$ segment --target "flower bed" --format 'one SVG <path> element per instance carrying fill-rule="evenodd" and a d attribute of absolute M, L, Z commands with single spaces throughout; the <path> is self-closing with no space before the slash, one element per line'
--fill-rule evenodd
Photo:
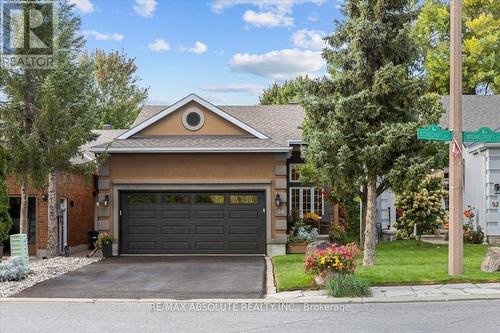
<path fill-rule="evenodd" d="M 317 283 L 335 274 L 350 274 L 354 272 L 356 265 L 355 259 L 357 254 L 360 252 L 357 246 L 353 243 L 345 245 L 338 245 L 332 242 L 328 247 L 323 249 L 319 248 L 316 249 L 304 257 L 304 268 L 306 273 L 314 277 L 319 277 L 316 281 Z"/>

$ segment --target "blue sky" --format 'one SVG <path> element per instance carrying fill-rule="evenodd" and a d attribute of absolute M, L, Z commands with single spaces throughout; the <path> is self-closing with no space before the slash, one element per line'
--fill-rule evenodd
<path fill-rule="evenodd" d="M 101 48 L 107 50 L 124 50 L 127 55 L 135 58 L 143 85 L 150 87 L 149 104 L 169 104 L 193 92 L 217 104 L 256 104 L 261 90 L 275 82 L 307 73 L 313 76 L 324 74 L 325 66 L 320 54 L 322 45 L 321 36 L 334 30 L 333 20 L 340 17 L 339 0 L 216 0 L 209 1 L 135 0 L 69 0 L 76 4 L 75 12 L 82 17 L 82 31 L 87 36 L 87 49 Z"/>

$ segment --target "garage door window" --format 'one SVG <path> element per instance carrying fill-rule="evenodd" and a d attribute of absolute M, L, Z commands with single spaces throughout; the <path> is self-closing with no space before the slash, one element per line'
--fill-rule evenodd
<path fill-rule="evenodd" d="M 127 200 L 128 198 L 128 204 L 154 204 L 155 202 L 155 195 L 151 194 L 129 194 Z"/>
<path fill-rule="evenodd" d="M 224 204 L 224 195 L 208 194 L 198 194 L 200 195 L 196 195 L 196 203 L 207 204 Z"/>
<path fill-rule="evenodd" d="M 187 195 L 179 194 L 168 194 L 166 195 L 162 195 L 162 203 L 169 204 L 187 204 L 191 203 L 191 196 Z"/>
<path fill-rule="evenodd" d="M 256 204 L 258 203 L 258 199 L 257 195 L 230 195 L 229 198 L 230 204 Z"/>

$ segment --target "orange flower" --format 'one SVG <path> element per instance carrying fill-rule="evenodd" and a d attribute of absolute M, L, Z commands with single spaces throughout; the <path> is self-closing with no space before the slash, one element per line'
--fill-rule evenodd
<path fill-rule="evenodd" d="M 469 219 L 472 217 L 472 211 L 469 209 L 468 209 L 464 211 L 464 216 Z"/>
<path fill-rule="evenodd" d="M 445 224 L 444 225 L 444 229 L 447 230 L 449 229 L 449 224 L 447 223 Z"/>

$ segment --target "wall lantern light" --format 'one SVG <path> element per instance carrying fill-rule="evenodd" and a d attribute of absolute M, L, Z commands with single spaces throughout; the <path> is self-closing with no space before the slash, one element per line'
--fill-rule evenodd
<path fill-rule="evenodd" d="M 277 207 L 281 206 L 282 202 L 281 198 L 279 193 L 277 193 L 275 198 L 275 202 Z"/>
<path fill-rule="evenodd" d="M 104 196 L 104 200 L 101 202 L 97 201 L 96 206 L 101 206 L 99 205 L 108 206 L 109 204 L 109 195 L 107 194 L 105 195 Z"/>

